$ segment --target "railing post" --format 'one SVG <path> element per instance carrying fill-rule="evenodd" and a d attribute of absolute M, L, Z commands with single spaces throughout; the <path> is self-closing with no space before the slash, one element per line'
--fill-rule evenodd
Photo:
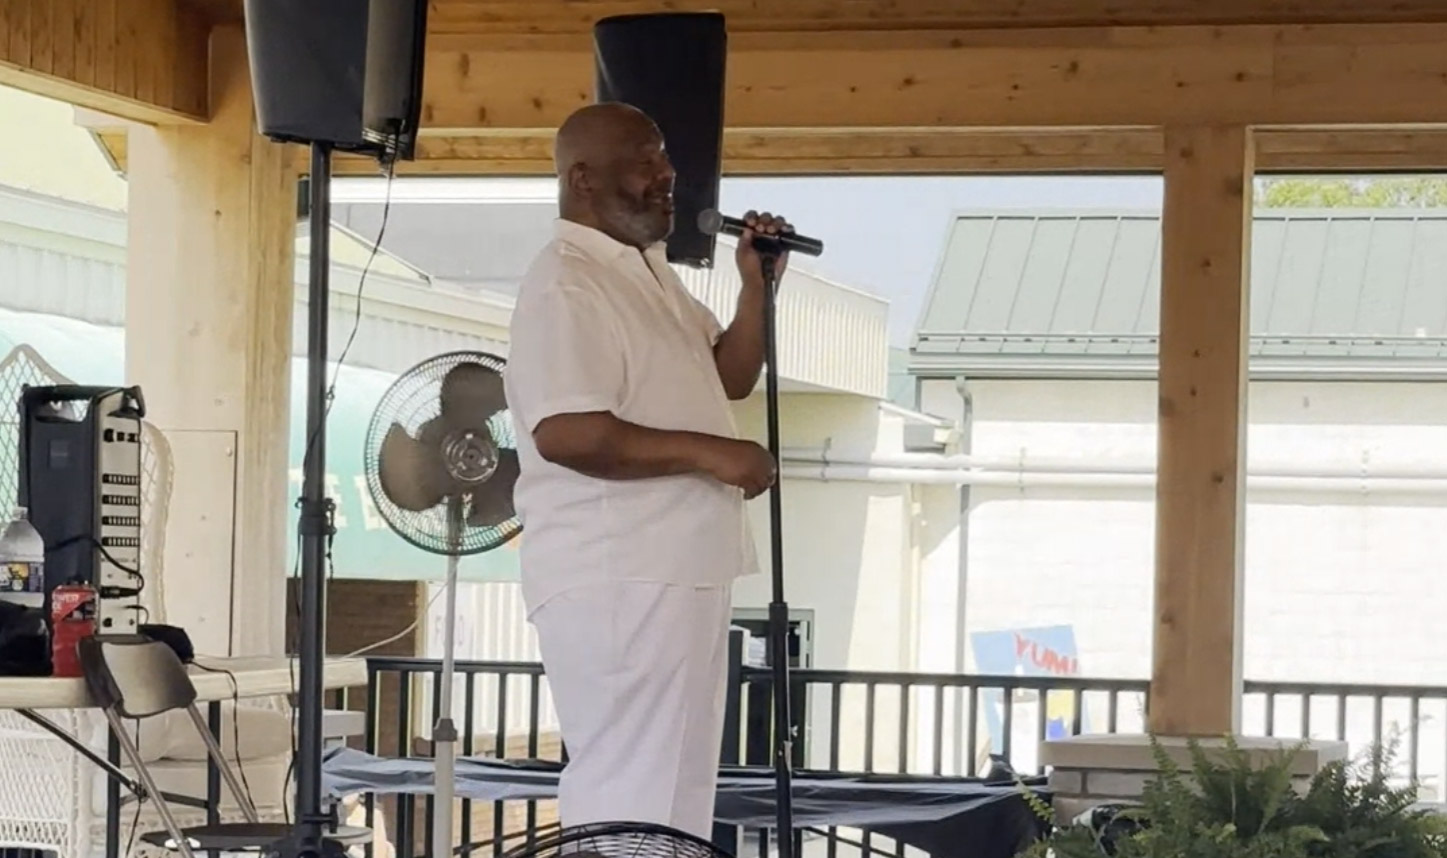
<path fill-rule="evenodd" d="M 741 739 L 741 722 L 742 672 L 746 632 L 738 628 L 731 628 L 729 632 L 725 707 L 720 756 L 720 766 L 736 766 L 740 763 Z M 727 854 L 736 856 L 738 848 L 738 830 L 736 826 L 715 822 L 712 838 L 715 846 Z"/>
<path fill-rule="evenodd" d="M 381 726 L 381 677 L 377 662 L 371 657 L 367 658 L 366 712 L 364 732 L 364 748 L 367 753 L 373 755 L 378 754 L 378 745 Z M 376 794 L 370 790 L 363 794 L 364 818 L 364 826 L 375 831 Z M 375 850 L 375 837 L 369 840 L 364 848 L 364 858 L 374 858 Z"/>

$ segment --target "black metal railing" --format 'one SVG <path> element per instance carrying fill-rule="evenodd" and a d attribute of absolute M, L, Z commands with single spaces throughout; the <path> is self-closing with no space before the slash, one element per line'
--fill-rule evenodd
<path fill-rule="evenodd" d="M 541 663 L 457 661 L 455 667 L 454 701 L 460 705 L 459 752 L 462 756 L 544 759 L 544 727 L 551 715 L 543 700 L 545 681 Z M 371 658 L 369 662 L 367 693 L 369 714 L 364 744 L 367 752 L 387 756 L 431 756 L 436 752 L 433 742 L 420 743 L 417 737 L 430 732 L 440 698 L 441 661 L 416 658 Z M 461 799 L 454 817 L 462 855 L 469 855 L 487 849 L 497 856 L 513 845 L 497 834 L 514 828 L 530 846 L 540 829 L 538 802 L 526 802 L 520 826 L 509 826 L 509 803 L 491 803 L 488 830 L 479 832 L 472 799 Z M 417 819 L 417 796 L 402 793 L 387 803 L 393 806 L 387 816 L 398 858 L 410 858 L 419 844 L 424 855 L 439 854 L 433 843 L 434 798 L 429 794 L 422 799 L 422 819 Z M 370 794 L 363 797 L 366 826 L 375 828 L 377 803 Z M 422 713 L 416 704 L 423 694 L 430 700 Z M 517 718 L 517 701 L 522 701 L 522 719 Z M 390 715 L 392 729 L 388 729 L 383 716 Z M 565 759 L 559 744 L 556 759 Z M 417 843 L 419 824 L 423 841 Z"/>
<path fill-rule="evenodd" d="M 1001 757 L 1030 772 L 1044 771 L 1038 764 L 1019 765 L 1045 739 L 1091 732 L 1119 733 L 1124 712 L 1129 730 L 1143 730 L 1148 681 L 802 669 L 791 672 L 797 726 L 796 765 L 825 770 L 977 777 L 991 754 Z M 771 722 L 763 716 L 772 706 L 772 675 L 767 669 L 752 667 L 741 670 L 745 763 L 766 763 L 772 742 Z M 1019 753 L 1021 740 L 1027 740 L 1025 754 Z M 846 744 L 858 753 L 846 755 Z"/>
<path fill-rule="evenodd" d="M 1145 731 L 1150 684 L 1144 679 L 1097 679 L 795 669 L 791 673 L 795 728 L 794 765 L 802 770 L 978 777 L 992 760 L 1006 760 L 1022 775 L 1045 771 L 1036 753 L 1042 740 L 1073 735 Z M 1243 699 L 1243 734 L 1347 741 L 1355 752 L 1396 738 L 1403 749 L 1393 775 L 1423 783 L 1424 799 L 1441 801 L 1447 766 L 1447 688 L 1248 682 Z M 457 661 L 454 698 L 459 704 L 460 754 L 566 761 L 540 663 Z M 429 733 L 438 698 L 440 661 L 416 658 L 369 658 L 367 751 L 384 756 L 430 756 L 431 744 L 414 738 Z M 741 664 L 742 644 L 734 641 L 722 762 L 770 766 L 772 742 L 772 673 L 766 668 Z M 455 853 L 499 856 L 557 824 L 553 802 L 477 802 L 462 798 L 458 804 Z M 435 853 L 431 827 L 433 797 L 400 795 L 381 801 L 398 858 Z M 905 847 L 869 834 L 831 829 L 809 833 L 823 839 L 829 858 L 845 848 L 852 854 L 907 855 Z M 767 832 L 718 831 L 715 836 L 739 855 L 754 843 L 767 855 Z M 378 799 L 363 796 L 367 824 L 375 827 Z"/>
<path fill-rule="evenodd" d="M 1005 759 L 1020 775 L 1044 772 L 1034 753 L 1043 740 L 1090 732 L 1118 732 L 1124 718 L 1128 730 L 1143 730 L 1147 681 L 801 669 L 792 671 L 791 709 L 796 725 L 794 765 L 803 769 L 952 777 L 983 776 L 991 759 Z M 772 673 L 764 667 L 741 668 L 738 690 L 745 764 L 768 765 L 773 744 L 771 712 L 773 695 Z M 806 834 L 821 842 L 827 858 L 836 858 L 842 848 L 855 855 L 893 855 L 899 858 L 914 852 L 902 843 L 873 833 L 829 826 L 800 833 L 796 855 Z M 754 851 L 766 857 L 769 832 L 740 832 L 727 844 L 739 854 Z"/>
<path fill-rule="evenodd" d="M 1295 739 L 1306 738 L 1346 742 L 1358 757 L 1374 747 L 1384 747 L 1392 751 L 1389 774 L 1399 784 L 1417 783 L 1421 800 L 1436 803 L 1447 801 L 1444 785 L 1447 780 L 1447 687 L 1289 682 L 1245 682 L 1242 732 L 1247 735 Z M 1375 772 L 1381 760 L 1369 759 L 1369 765 Z"/>

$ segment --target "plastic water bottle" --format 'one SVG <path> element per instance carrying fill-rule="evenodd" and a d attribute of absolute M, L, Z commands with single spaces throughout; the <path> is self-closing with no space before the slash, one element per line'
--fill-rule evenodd
<path fill-rule="evenodd" d="M 40 607 L 43 601 L 44 587 L 44 543 L 42 537 L 28 519 L 28 509 L 18 506 L 0 538 L 0 599 L 33 607 Z"/>

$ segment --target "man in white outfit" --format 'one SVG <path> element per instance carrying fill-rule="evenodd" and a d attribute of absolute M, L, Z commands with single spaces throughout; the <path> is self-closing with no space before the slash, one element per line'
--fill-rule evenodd
<path fill-rule="evenodd" d="M 741 238 L 736 257 L 743 283 L 734 318 L 726 330 L 706 307 L 689 294 L 667 261 L 663 241 L 673 229 L 673 171 L 659 129 L 644 113 L 619 103 L 581 108 L 558 131 L 555 149 L 561 214 L 555 232 L 522 281 L 512 321 L 505 387 L 518 439 L 521 473 L 514 499 L 525 529 L 520 541 L 523 592 L 570 758 L 559 783 L 562 825 L 612 821 L 657 822 L 706 838 L 711 834 L 724 705 L 731 586 L 734 578 L 759 571 L 744 502 L 769 489 L 777 466 L 766 449 L 738 437 L 728 402 L 749 396 L 763 367 L 763 280 L 752 231 Z M 789 228 L 783 218 L 749 214 L 752 230 L 770 235 Z"/>

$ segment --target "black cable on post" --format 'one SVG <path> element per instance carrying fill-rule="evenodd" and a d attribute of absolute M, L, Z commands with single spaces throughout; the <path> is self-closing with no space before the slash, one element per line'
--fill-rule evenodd
<path fill-rule="evenodd" d="M 776 478 L 770 489 L 772 598 L 769 608 L 769 626 L 774 693 L 774 739 L 778 851 L 780 858 L 793 858 L 792 770 L 792 740 L 791 695 L 789 675 L 789 611 L 784 597 L 781 476 Z M 778 411 L 778 376 L 776 330 L 776 267 L 781 250 L 776 241 L 754 236 L 754 246 L 761 255 L 764 290 L 764 329 L 766 394 L 767 446 L 777 466 L 781 462 Z"/>

